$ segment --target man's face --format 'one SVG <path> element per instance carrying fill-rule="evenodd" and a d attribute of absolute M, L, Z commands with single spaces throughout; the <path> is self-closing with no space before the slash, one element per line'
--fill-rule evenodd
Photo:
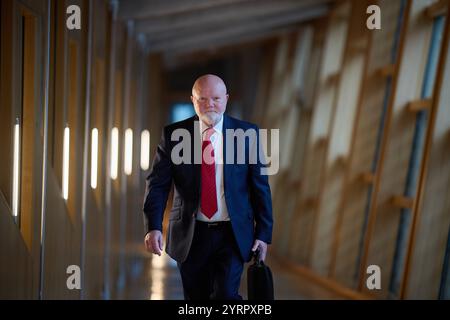
<path fill-rule="evenodd" d="M 196 113 L 200 119 L 202 121 L 209 126 L 213 126 L 220 120 L 223 113 L 225 112 L 228 99 L 228 95 L 224 84 L 218 81 L 210 80 L 212 81 L 204 81 L 194 86 L 193 93 L 191 97 Z"/>

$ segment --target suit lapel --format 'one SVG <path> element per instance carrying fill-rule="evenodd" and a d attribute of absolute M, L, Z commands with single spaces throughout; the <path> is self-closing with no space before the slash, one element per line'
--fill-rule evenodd
<path fill-rule="evenodd" d="M 227 164 L 226 157 L 226 147 L 227 143 L 226 136 L 226 129 L 231 129 L 230 119 L 224 114 L 223 117 L 223 125 L 222 130 L 223 144 L 222 149 L 223 147 L 223 176 L 224 182 L 223 180 L 224 186 L 224 190 L 226 196 L 227 193 L 227 185 L 230 180 L 229 178 L 231 166 Z"/>
<path fill-rule="evenodd" d="M 198 199 L 200 198 L 201 171 L 201 141 L 199 132 L 199 128 L 195 124 L 199 125 L 199 121 L 198 116 L 194 116 L 192 121 L 188 128 L 191 138 L 191 163 L 193 167 L 193 178 L 195 194 Z"/>

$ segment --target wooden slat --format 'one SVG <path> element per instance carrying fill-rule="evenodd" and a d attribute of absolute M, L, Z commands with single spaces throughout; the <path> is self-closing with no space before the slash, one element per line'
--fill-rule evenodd
<path fill-rule="evenodd" d="M 412 112 L 416 112 L 428 109 L 431 107 L 431 98 L 427 99 L 423 99 L 412 101 L 409 103 L 408 103 L 407 107 L 408 111 Z"/>
<path fill-rule="evenodd" d="M 408 209 L 412 209 L 414 204 L 414 199 L 412 198 L 399 195 L 395 195 L 397 196 L 393 196 L 390 201 L 392 205 L 396 206 L 396 207 Z"/>
<path fill-rule="evenodd" d="M 331 4 L 332 7 L 328 16 L 328 19 L 332 19 L 337 22 L 342 21 L 346 21 L 349 17 L 349 13 L 348 11 L 344 11 L 343 12 L 342 7 L 344 4 L 345 0 L 341 1 L 337 1 Z"/>
<path fill-rule="evenodd" d="M 392 76 L 394 72 L 395 68 L 395 65 L 393 64 L 388 64 L 379 68 L 375 71 L 377 75 L 383 77 Z"/>
<path fill-rule="evenodd" d="M 333 74 L 331 74 L 329 75 L 326 80 L 326 84 L 329 85 L 337 83 L 339 79 L 340 75 L 340 74 L 341 73 L 337 72 Z"/>
<path fill-rule="evenodd" d="M 349 45 L 348 52 L 349 54 L 364 53 L 367 48 L 368 44 L 366 40 L 362 41 L 361 40 L 359 41 L 354 41 L 350 44 Z"/>
<path fill-rule="evenodd" d="M 443 15 L 447 12 L 449 4 L 449 0 L 440 0 L 436 2 L 435 2 L 425 9 L 424 13 L 428 18 L 432 19 L 438 16 Z"/>
<path fill-rule="evenodd" d="M 304 206 L 307 207 L 313 207 L 317 206 L 318 202 L 318 199 L 315 197 L 309 197 L 305 199 L 304 200 Z"/>
<path fill-rule="evenodd" d="M 338 166 L 346 166 L 347 162 L 348 164 L 348 158 L 346 156 L 340 155 L 342 156 L 338 156 L 335 161 Z"/>
<path fill-rule="evenodd" d="M 319 138 L 316 142 L 316 146 L 318 147 L 322 147 L 327 145 L 329 140 L 328 139 L 327 137 L 323 137 Z"/>
<path fill-rule="evenodd" d="M 22 117 L 21 132 L 22 136 L 21 145 L 21 165 L 20 200 L 20 228 L 29 250 L 33 251 L 36 239 L 33 232 L 38 216 L 37 210 L 34 206 L 34 197 L 38 196 L 33 186 L 37 178 L 35 170 L 36 142 L 35 114 L 36 102 L 36 67 L 35 63 L 36 59 L 36 18 L 28 12 L 25 16 L 25 20 L 22 31 L 24 36 L 23 41 L 23 66 Z"/>
<path fill-rule="evenodd" d="M 363 172 L 365 173 L 361 173 L 359 177 L 361 181 L 362 181 L 366 184 L 373 184 L 375 180 L 375 175 L 371 172 Z"/>
<path fill-rule="evenodd" d="M 302 183 L 301 179 L 296 179 L 292 181 L 291 182 L 291 188 L 296 189 L 302 188 L 301 187 Z"/>

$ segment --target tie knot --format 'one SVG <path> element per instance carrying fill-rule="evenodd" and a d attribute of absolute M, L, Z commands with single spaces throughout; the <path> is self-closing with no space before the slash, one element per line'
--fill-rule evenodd
<path fill-rule="evenodd" d="M 204 139 L 205 141 L 209 141 L 211 137 L 215 132 L 214 128 L 212 127 L 207 128 L 204 132 Z"/>

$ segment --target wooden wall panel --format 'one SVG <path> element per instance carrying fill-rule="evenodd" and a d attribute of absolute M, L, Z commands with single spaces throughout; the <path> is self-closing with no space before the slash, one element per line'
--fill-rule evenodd
<path fill-rule="evenodd" d="M 343 215 L 341 223 L 341 228 L 339 232 L 339 246 L 336 255 L 336 259 L 334 273 L 336 280 L 350 288 L 356 289 L 359 270 L 361 243 L 361 233 L 363 232 L 364 220 L 364 211 L 367 204 L 367 186 L 360 178 L 353 181 L 345 188 L 349 199 L 346 203 L 345 208 L 341 212 Z"/>
<path fill-rule="evenodd" d="M 68 54 L 67 50 L 68 36 L 66 25 L 66 5 L 65 1 L 53 2 L 54 9 L 53 32 L 55 33 L 54 44 L 54 61 L 52 61 L 54 73 L 54 79 L 51 85 L 54 89 L 53 94 L 53 105 L 49 107 L 49 123 L 51 127 L 49 143 L 50 147 L 49 159 L 49 167 L 54 170 L 60 190 L 62 186 L 63 134 L 66 121 L 67 100 L 68 90 L 67 86 L 69 70 L 69 66 L 67 62 Z"/>
<path fill-rule="evenodd" d="M 20 230 L 30 253 L 34 261 L 40 261 L 41 202 L 42 178 L 41 170 L 42 166 L 42 152 L 43 138 L 40 129 L 42 113 L 41 98 L 39 94 L 43 88 L 40 84 L 37 76 L 42 70 L 39 66 L 39 58 L 44 44 L 40 40 L 40 34 L 38 26 L 38 17 L 35 13 L 27 11 L 23 11 L 24 20 L 23 29 L 23 64 L 22 97 L 21 144 L 21 162 L 20 219 Z M 37 278 L 39 267 L 33 264 L 33 279 Z M 38 284 L 32 283 L 33 291 L 37 292 Z"/>
<path fill-rule="evenodd" d="M 290 173 L 291 171 L 291 180 L 297 181 L 301 179 L 301 174 L 304 170 L 306 155 L 306 151 L 310 128 L 311 124 L 312 112 L 310 109 L 301 109 L 298 123 L 296 124 L 297 128 L 296 129 L 295 140 L 294 153 Z"/>
<path fill-rule="evenodd" d="M 104 216 L 104 211 L 99 208 L 95 200 L 95 196 L 91 188 L 88 192 L 87 202 L 90 204 L 86 219 L 87 224 L 86 239 L 86 250 L 84 253 L 84 264 L 83 299 L 100 299 L 103 297 L 104 275 L 104 243 L 105 239 Z"/>
<path fill-rule="evenodd" d="M 317 58 L 311 63 L 312 58 L 311 54 L 313 49 L 321 48 L 321 43 L 317 38 L 321 37 L 319 29 L 315 36 L 313 29 L 310 25 L 299 31 L 296 40 L 296 46 L 291 77 L 292 87 L 292 109 L 289 116 L 292 120 L 292 135 L 289 147 L 292 153 L 286 156 L 290 182 L 299 182 L 300 177 L 303 167 L 305 155 L 305 149 L 307 145 L 309 128 L 311 121 L 311 97 L 307 95 L 313 89 L 317 82 L 318 67 Z M 309 77 L 306 75 L 314 75 Z M 297 192 L 301 191 L 297 188 Z"/>
<path fill-rule="evenodd" d="M 360 103 L 360 92 L 365 82 L 365 73 L 366 55 L 368 43 L 368 33 L 358 27 L 365 22 L 366 2 L 356 1 L 352 3 L 351 16 L 349 22 L 349 31 L 347 37 L 344 62 L 340 71 L 341 76 L 338 82 L 338 89 L 334 107 L 335 109 L 331 127 L 329 148 L 326 156 L 327 160 L 323 169 L 323 177 L 321 181 L 317 212 L 315 218 L 313 233 L 312 254 L 312 266 L 317 273 L 326 276 L 330 271 L 330 265 L 333 252 L 334 238 L 329 236 L 334 233 L 337 220 L 338 208 L 342 195 L 342 189 L 351 147 L 353 141 L 352 137 L 354 124 L 358 120 L 357 116 Z"/>
<path fill-rule="evenodd" d="M 0 232 L 2 240 L 0 243 L 0 249 L 2 260 L 0 264 L 0 276 L 1 280 L 0 293 L 0 299 L 36 299 L 38 295 L 38 291 L 34 291 L 33 280 L 37 281 L 37 275 L 33 275 L 32 264 L 32 259 L 19 229 L 13 219 L 10 208 L 3 196 L 0 196 Z"/>
<path fill-rule="evenodd" d="M 60 186 L 57 181 L 57 176 L 49 169 L 47 176 L 47 194 L 45 228 L 45 244 L 43 257 L 44 261 L 43 293 L 42 299 L 78 299 L 80 295 L 80 290 L 69 290 L 66 285 L 67 277 L 69 276 L 66 272 L 68 266 L 73 265 L 80 266 L 80 229 L 74 227 L 70 218 L 64 199 L 61 197 Z"/>
<path fill-rule="evenodd" d="M 366 84 L 362 92 L 360 114 L 356 123 L 353 146 L 349 160 L 348 170 L 346 178 L 345 193 L 339 208 L 340 220 L 338 228 L 337 248 L 334 273 L 337 280 L 351 287 L 355 288 L 357 284 L 357 275 L 359 271 L 359 262 L 361 251 L 361 241 L 364 230 L 365 213 L 367 205 L 369 188 L 372 183 L 365 183 L 361 176 L 365 173 L 369 173 L 373 171 L 378 136 L 383 124 L 382 122 L 383 108 L 388 95 L 392 90 L 392 81 L 379 73 L 380 68 L 391 64 L 392 54 L 396 29 L 399 23 L 400 1 L 380 1 L 379 5 L 382 12 L 381 19 L 382 29 L 370 33 L 372 43 L 368 60 Z"/>
<path fill-rule="evenodd" d="M 0 184 L 2 208 L 1 212 L 2 226 L 0 254 L 9 258 L 2 267 L 1 277 L 2 289 L 0 294 L 3 299 L 35 299 L 39 296 L 40 225 L 42 181 L 41 169 L 42 165 L 42 109 L 43 86 L 38 75 L 42 73 L 44 40 L 42 32 L 46 6 L 40 1 L 34 1 L 5 1 L 1 3 L 1 49 L 1 118 L 2 136 L 6 154 L 2 168 Z M 15 222 L 12 216 L 13 129 L 18 118 L 20 127 L 19 211 L 18 218 Z"/>
<path fill-rule="evenodd" d="M 258 82 L 256 89 L 257 93 L 255 97 L 252 116 L 251 118 L 253 122 L 259 124 L 263 128 L 268 128 L 264 122 L 266 120 L 265 116 L 268 112 L 269 105 L 268 101 L 270 94 L 270 85 L 272 80 L 273 66 L 274 62 L 275 48 L 266 44 L 265 53 L 261 59 L 262 63 L 260 67 Z"/>
<path fill-rule="evenodd" d="M 315 101 L 315 93 L 319 85 L 320 60 L 322 53 L 326 28 L 326 21 L 322 20 L 306 31 L 302 38 L 312 42 L 307 46 L 311 51 L 308 56 L 307 66 L 303 68 L 304 76 L 308 75 L 307 79 L 302 79 L 302 75 L 293 74 L 293 77 L 299 77 L 299 83 L 303 85 L 295 93 L 300 109 L 300 119 L 296 134 L 297 145 L 295 149 L 293 162 L 294 166 L 290 171 L 295 183 L 295 188 L 292 196 L 295 200 L 293 216 L 289 224 L 290 225 L 289 246 L 287 256 L 294 261 L 298 262 L 300 249 L 298 239 L 301 226 L 300 221 L 302 214 L 303 203 L 301 199 L 302 190 L 305 186 L 302 175 L 305 171 L 305 167 L 307 162 L 308 143 L 312 124 L 313 108 Z M 312 37 L 307 35 L 312 32 Z M 304 225 L 309 225 L 307 221 Z"/>
<path fill-rule="evenodd" d="M 297 238 L 292 240 L 297 244 L 293 250 L 299 253 L 293 259 L 307 263 L 310 261 L 314 226 L 314 215 L 318 205 L 317 198 L 320 189 L 320 182 L 323 172 L 329 140 L 330 126 L 333 116 L 333 112 L 334 100 L 336 96 L 336 82 L 338 71 L 341 67 L 342 62 L 344 45 L 347 33 L 348 26 L 348 22 L 345 17 L 349 15 L 350 6 L 350 2 L 345 2 L 333 12 L 329 23 L 324 45 L 323 61 L 321 63 L 317 87 L 318 94 L 314 103 L 310 131 L 307 144 L 304 171 L 301 176 L 302 186 L 299 202 L 296 207 L 297 213 L 295 220 L 296 228 L 299 230 Z"/>
<path fill-rule="evenodd" d="M 91 2 L 87 0 L 52 1 L 50 52 L 50 57 L 46 56 L 46 25 L 47 21 L 46 0 L 6 0 L 1 2 L 1 71 L 1 112 L 2 146 L 11 145 L 13 128 L 10 121 L 21 107 L 22 98 L 25 105 L 23 109 L 23 147 L 25 159 L 22 170 L 23 214 L 21 224 L 22 232 L 13 220 L 10 202 L 11 158 L 3 162 L 0 184 L 1 256 L 8 260 L 0 266 L 0 298 L 39 299 L 41 239 L 42 159 L 44 139 L 48 141 L 49 160 L 46 173 L 44 218 L 45 224 L 42 252 L 42 298 L 53 299 L 105 298 L 105 260 L 105 182 L 110 176 L 106 171 L 108 134 L 106 118 L 115 111 L 108 109 L 108 79 L 110 67 L 110 10 L 108 0 Z M 140 73 L 153 69 L 142 69 L 147 56 L 134 34 L 129 38 L 132 49 L 131 63 L 125 64 L 124 44 L 117 44 L 117 60 L 118 82 L 113 84 L 112 90 L 117 89 L 111 96 L 119 99 L 117 119 L 121 138 L 124 132 L 121 118 L 130 111 L 132 119 L 128 125 L 134 129 L 133 172 L 126 195 L 121 188 L 125 181 L 119 179 L 112 187 L 112 205 L 128 215 L 122 235 L 120 225 L 125 216 L 112 212 L 111 234 L 112 248 L 116 253 L 111 262 L 113 291 L 121 288 L 120 280 L 129 278 L 132 270 L 136 274 L 134 263 L 135 251 L 126 260 L 118 254 L 137 243 L 142 244 L 142 216 L 130 212 L 141 212 L 143 191 L 139 165 L 141 118 L 137 109 L 143 106 L 144 93 L 148 87 L 147 78 L 141 83 Z M 69 198 L 68 202 L 64 201 L 61 191 L 62 169 L 62 135 L 66 122 L 71 128 Z M 90 136 L 93 126 L 99 129 L 99 157 L 97 190 L 92 190 L 90 186 Z M 70 4 L 79 4 L 82 14 L 82 30 L 68 31 L 65 25 L 66 7 Z M 69 265 L 82 266 L 83 290 L 67 290 L 66 282 L 68 275 L 66 271 Z M 49 102 L 48 135 L 44 137 L 44 88 L 46 60 L 50 60 L 49 73 L 50 79 L 48 97 Z M 92 70 L 87 70 L 88 31 L 93 32 Z M 126 84 L 123 74 L 130 74 L 127 109 L 123 108 Z M 83 163 L 84 157 L 84 128 L 89 131 L 87 163 Z M 85 101 L 90 101 L 90 122 L 86 123 Z M 83 185 L 83 166 L 88 166 L 87 185 Z M 86 209 L 82 207 L 82 192 L 87 188 Z M 152 80 L 157 84 L 161 82 L 158 72 Z M 83 223 L 86 228 L 85 243 L 82 242 Z M 128 199 L 122 208 L 117 203 L 124 198 Z M 126 242 L 118 248 L 119 240 L 123 235 Z M 25 72 L 23 93 L 21 74 Z M 87 214 L 83 222 L 81 214 L 84 209 Z M 90 16 L 93 22 L 91 31 L 88 24 Z M 120 263 L 125 263 L 125 268 L 119 269 Z M 87 87 L 91 95 L 86 99 Z M 123 152 L 123 138 L 119 151 Z M 22 45 L 22 33 L 26 37 Z M 124 171 L 119 161 L 119 170 Z M 86 79 L 88 71 L 92 77 Z M 20 53 L 24 51 L 23 61 Z M 121 21 L 122 30 L 126 29 Z M 26 17 L 23 25 L 22 16 Z"/>
<path fill-rule="evenodd" d="M 383 272 L 381 291 L 376 293 L 381 297 L 388 297 L 389 284 L 399 225 L 400 213 L 400 208 L 393 206 L 391 202 L 393 196 L 403 194 L 406 181 L 407 169 L 410 157 L 416 114 L 406 111 L 406 105 L 411 101 L 419 98 L 423 79 L 431 30 L 431 22 L 424 19 L 423 10 L 429 4 L 422 1 L 413 1 L 411 9 L 403 54 L 401 58 L 401 62 L 394 101 L 392 107 L 392 115 L 385 134 L 379 176 L 379 185 L 375 187 L 374 204 L 371 210 L 371 217 L 373 225 L 373 234 L 370 235 L 368 258 L 363 260 L 363 266 L 374 264 L 380 266 Z"/>
<path fill-rule="evenodd" d="M 317 200 L 316 196 L 318 191 L 320 172 L 319 170 L 325 160 L 325 155 L 326 143 L 322 143 L 318 142 L 314 147 L 307 148 L 307 155 L 305 171 L 307 174 L 302 182 L 303 187 L 301 188 L 300 201 L 296 209 L 298 213 L 294 222 L 298 231 L 297 236 L 293 239 L 296 244 L 294 251 L 297 253 L 294 257 L 304 264 L 308 264 L 308 256 L 311 243 L 312 232 L 314 218 L 314 214 L 317 204 Z"/>
<path fill-rule="evenodd" d="M 278 154 L 271 150 L 272 161 L 271 166 L 279 168 L 278 174 L 269 177 L 273 193 L 281 196 L 273 204 L 274 220 L 277 219 L 284 221 L 289 218 L 292 212 L 287 212 L 289 209 L 288 203 L 284 200 L 284 195 L 289 192 L 289 186 L 287 182 L 289 165 L 292 151 L 291 146 L 294 138 L 296 122 L 298 118 L 298 111 L 292 100 L 293 93 L 291 83 L 292 72 L 291 67 L 296 45 L 293 40 L 296 34 L 286 34 L 277 42 L 276 53 L 272 73 L 274 76 L 271 80 L 271 86 L 269 94 L 269 101 L 265 116 L 265 127 L 273 129 L 279 129 Z M 273 236 L 273 243 L 286 243 L 286 230 L 275 228 Z"/>
<path fill-rule="evenodd" d="M 282 214 L 279 215 L 278 219 L 278 223 L 284 227 L 279 229 L 279 230 L 283 229 L 284 232 L 280 232 L 277 241 L 277 245 L 279 248 L 279 254 L 286 257 L 290 249 L 291 244 L 290 242 L 292 234 L 296 234 L 297 230 L 293 228 L 292 222 L 296 213 L 295 211 L 297 188 L 297 184 L 290 182 L 285 182 L 286 186 L 285 191 L 281 198 L 284 198 L 282 209 Z"/>
<path fill-rule="evenodd" d="M 271 166 L 279 169 L 279 173 L 286 171 L 290 161 L 292 149 L 290 145 L 294 136 L 296 123 L 295 121 L 298 117 L 298 111 L 294 106 L 292 78 L 293 76 L 292 68 L 294 61 L 294 56 L 296 48 L 295 33 L 289 33 L 281 37 L 276 48 L 276 53 L 273 67 L 269 100 L 266 111 L 264 125 L 262 128 L 279 129 L 279 139 L 278 154 L 272 151 L 271 152 L 272 161 Z M 271 175 L 270 180 L 274 193 L 279 184 L 279 175 Z"/>
<path fill-rule="evenodd" d="M 318 201 L 321 201 L 320 206 L 315 212 L 313 228 L 316 228 L 313 231 L 311 264 L 311 268 L 317 273 L 323 276 L 328 276 L 333 247 L 333 237 L 335 229 L 337 215 L 336 214 L 338 202 L 341 196 L 342 190 L 342 181 L 344 177 L 344 172 L 345 168 L 341 163 L 337 162 L 327 169 L 327 183 L 322 196 Z"/>
<path fill-rule="evenodd" d="M 300 110 L 299 106 L 291 100 L 290 106 L 282 115 L 282 125 L 280 128 L 280 166 L 279 171 L 289 171 L 295 165 L 293 162 L 293 154 L 295 149 L 294 145 L 298 142 L 297 141 L 295 134 L 297 130 L 298 126 Z M 289 95 L 292 97 L 294 93 L 289 91 Z M 291 181 L 292 179 L 292 175 L 290 175 Z"/>
<path fill-rule="evenodd" d="M 68 290 L 66 282 L 69 275 L 66 271 L 70 265 L 81 266 L 81 210 L 82 180 L 84 117 L 85 113 L 84 109 L 85 92 L 84 88 L 85 68 L 81 68 L 85 61 L 83 53 L 85 37 L 73 31 L 68 32 L 66 25 L 66 2 L 52 3 L 56 17 L 52 18 L 52 34 L 56 36 L 52 40 L 51 48 L 56 52 L 50 56 L 49 126 L 47 139 L 49 146 L 49 161 L 46 174 L 46 197 L 43 257 L 42 299 L 80 299 L 81 290 Z M 66 124 L 70 129 L 69 166 L 69 191 L 67 202 L 62 197 L 62 174 L 63 134 Z M 82 12 L 85 8 L 82 1 L 73 1 L 70 3 L 79 5 Z M 87 28 L 87 23 L 82 19 L 82 28 Z"/>
<path fill-rule="evenodd" d="M 450 226 L 450 203 L 448 195 L 450 195 L 450 108 L 448 103 L 450 99 L 450 92 L 446 86 L 450 81 L 450 50 L 448 46 L 450 35 L 450 24 L 447 20 L 445 34 L 447 48 L 443 44 L 443 64 L 438 68 L 441 78 L 435 104 L 436 111 L 431 116 L 433 123 L 430 139 L 430 148 L 425 171 L 422 200 L 418 203 L 417 224 L 412 249 L 411 266 L 407 276 L 406 290 L 404 298 L 409 299 L 448 299 L 448 293 L 440 297 L 439 292 L 444 269 L 444 257 L 447 249 Z M 449 13 L 446 18 L 449 19 Z"/>
<path fill-rule="evenodd" d="M 1 17 L 0 21 L 1 25 L 1 34 L 0 38 L 1 42 L 1 52 L 0 61 L 1 65 L 0 82 L 0 98 L 2 103 L 0 105 L 1 118 L 0 133 L 0 144 L 7 154 L 13 154 L 13 121 L 14 114 L 11 107 L 14 103 L 14 99 L 17 99 L 13 93 L 14 82 L 12 80 L 15 66 L 12 62 L 17 53 L 14 49 L 13 43 L 14 39 L 13 34 L 14 30 L 13 25 L 13 21 L 14 13 L 12 0 L 5 0 L 0 3 L 1 9 L 0 13 Z M 13 177 L 11 168 L 13 168 L 13 157 L 5 157 L 2 161 L 3 165 L 0 168 L 0 190 L 10 208 L 12 205 L 12 185 Z"/>
<path fill-rule="evenodd" d="M 104 281 L 105 235 L 105 180 L 108 173 L 106 169 L 108 136 L 107 127 L 108 112 L 109 108 L 107 104 L 108 91 L 107 75 L 109 62 L 109 34 L 108 5 L 103 1 L 95 1 L 92 6 L 93 24 L 92 28 L 93 36 L 92 66 L 91 81 L 92 86 L 89 131 L 88 175 L 86 219 L 85 223 L 84 266 L 83 299 L 101 299 L 104 295 Z M 98 128 L 98 155 L 97 178 L 97 187 L 93 190 L 90 185 L 91 150 L 91 133 L 93 128 Z"/>

